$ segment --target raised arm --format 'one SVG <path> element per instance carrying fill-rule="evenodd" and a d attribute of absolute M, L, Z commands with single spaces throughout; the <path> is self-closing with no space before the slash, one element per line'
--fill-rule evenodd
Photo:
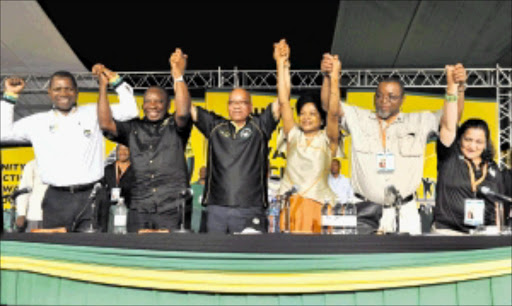
<path fill-rule="evenodd" d="M 330 142 L 330 146 L 333 156 L 336 152 L 338 144 L 339 132 L 339 109 L 338 111 L 339 106 L 340 96 L 339 79 L 341 72 L 341 61 L 339 60 L 337 55 L 334 55 L 332 59 L 332 69 L 330 73 L 329 72 L 330 86 L 329 99 L 327 115 L 327 124 L 326 128 L 328 137 Z"/>
<path fill-rule="evenodd" d="M 458 116 L 457 93 L 457 83 L 455 77 L 455 67 L 451 65 L 447 65 L 445 69 L 446 69 L 447 86 L 446 91 L 446 95 L 444 104 L 443 109 L 443 114 L 441 118 L 440 136 L 440 140 L 445 147 L 450 147 L 455 139 L 456 135 Z"/>
<path fill-rule="evenodd" d="M 113 118 L 112 113 L 108 99 L 107 92 L 107 88 L 109 81 L 108 72 L 105 71 L 106 67 L 101 64 L 95 64 L 91 72 L 98 78 L 99 86 L 99 94 L 97 108 L 98 122 L 100 127 L 103 131 L 111 133 L 113 135 L 117 136 L 117 128 Z"/>
<path fill-rule="evenodd" d="M 100 64 L 98 64 L 93 67 L 93 73 L 100 71 L 107 77 L 108 83 L 116 92 L 119 98 L 119 103 L 115 103 L 110 106 L 113 118 L 119 121 L 126 121 L 135 118 L 139 116 L 139 111 L 133 92 L 133 88 L 128 84 L 116 73 L 107 68 Z"/>
<path fill-rule="evenodd" d="M 282 117 L 284 135 L 285 133 L 286 137 L 295 124 L 293 116 L 293 112 L 290 103 L 290 91 L 291 89 L 289 71 L 289 59 L 290 49 L 285 40 L 281 39 L 279 42 L 274 44 L 274 58 L 276 62 L 277 76 L 278 100 L 280 108 L 280 113 Z"/>
<path fill-rule="evenodd" d="M 321 90 L 321 98 L 322 106 L 323 110 L 327 112 L 328 110 L 328 106 L 330 95 L 330 84 L 331 86 L 330 77 L 330 73 L 332 70 L 332 55 L 328 53 L 324 53 L 321 62 L 321 72 L 323 75 L 323 80 Z"/>
<path fill-rule="evenodd" d="M 454 72 L 454 76 L 456 84 L 458 84 L 458 98 L 457 102 L 458 108 L 458 117 L 457 122 L 460 122 L 463 112 L 464 108 L 465 92 L 465 85 L 467 77 L 466 71 L 464 67 L 461 63 L 459 63 L 455 65 Z"/>
<path fill-rule="evenodd" d="M 334 56 L 326 52 L 323 56 L 321 63 L 321 71 L 324 75 L 321 90 L 321 97 L 322 107 L 327 113 L 329 106 L 329 101 L 331 97 L 331 87 L 333 83 L 331 79 L 331 74 L 333 67 L 333 62 Z M 341 118 L 344 114 L 342 107 L 339 100 L 336 102 L 341 105 L 338 108 L 338 114 Z M 335 86 L 339 86 L 339 77 L 337 82 Z"/>
<path fill-rule="evenodd" d="M 187 64 L 187 60 L 188 56 L 182 52 L 182 50 L 177 47 L 175 51 L 171 56 L 169 61 L 171 66 L 171 74 L 174 80 L 175 106 L 175 114 L 174 114 L 177 125 L 182 127 L 187 125 L 187 121 L 191 111 L 191 100 L 189 92 L 186 84 L 183 78 Z"/>
<path fill-rule="evenodd" d="M 24 133 L 17 129 L 20 129 L 19 124 L 15 131 L 13 120 L 14 120 L 14 107 L 18 99 L 19 95 L 23 90 L 25 86 L 25 83 L 23 79 L 16 77 L 10 77 L 4 80 L 4 90 L 3 95 L 1 101 L 1 123 L 0 134 L 1 140 L 25 140 Z"/>

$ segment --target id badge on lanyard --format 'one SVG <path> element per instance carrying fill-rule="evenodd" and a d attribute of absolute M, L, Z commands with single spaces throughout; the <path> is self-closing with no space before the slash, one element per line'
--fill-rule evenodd
<path fill-rule="evenodd" d="M 381 136 L 382 141 L 383 151 L 376 154 L 376 164 L 378 173 L 389 173 L 394 172 L 395 168 L 395 161 L 394 154 L 390 152 L 386 149 L 386 129 L 388 128 L 383 128 L 381 120 L 379 120 L 379 125 Z M 396 117 L 389 123 L 390 125 Z"/>
<path fill-rule="evenodd" d="M 485 202 L 481 199 L 465 199 L 464 204 L 464 224 L 470 226 L 477 226 L 484 225 Z M 487 174 L 488 164 L 484 164 L 482 171 L 482 176 L 479 180 L 475 180 L 475 175 L 473 171 L 473 167 L 469 161 L 465 159 L 465 163 L 467 164 L 470 178 L 471 189 L 476 198 L 477 186 L 479 185 L 484 181 Z"/>
<path fill-rule="evenodd" d="M 474 226 L 476 227 L 484 224 L 484 218 L 485 204 L 483 200 L 479 199 L 465 199 L 464 204 L 464 224 L 470 226 Z"/>
<path fill-rule="evenodd" d="M 393 172 L 395 169 L 395 165 L 394 154 L 390 152 L 380 152 L 376 154 L 376 158 L 377 170 L 379 172 L 387 172 L 385 173 Z"/>

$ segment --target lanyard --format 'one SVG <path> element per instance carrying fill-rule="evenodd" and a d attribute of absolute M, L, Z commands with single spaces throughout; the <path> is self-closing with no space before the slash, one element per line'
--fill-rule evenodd
<path fill-rule="evenodd" d="M 387 120 L 383 120 L 379 118 L 378 119 L 379 123 L 379 127 L 382 141 L 383 150 L 386 151 L 386 132 L 389 127 L 398 117 L 398 115 L 393 116 L 395 117 L 390 118 Z M 387 123 L 386 127 L 384 128 L 382 127 L 382 123 L 383 121 Z"/>
<path fill-rule="evenodd" d="M 116 187 L 118 187 L 120 182 L 121 177 L 123 176 L 126 171 L 123 171 L 119 164 L 116 161 Z"/>
<path fill-rule="evenodd" d="M 472 190 L 472 192 L 476 194 L 477 186 L 481 184 L 484 181 L 487 174 L 488 164 L 486 163 L 483 165 L 482 176 L 481 178 L 475 181 L 475 176 L 471 163 L 466 159 L 464 159 L 464 160 L 468 167 L 470 177 L 470 181 Z"/>

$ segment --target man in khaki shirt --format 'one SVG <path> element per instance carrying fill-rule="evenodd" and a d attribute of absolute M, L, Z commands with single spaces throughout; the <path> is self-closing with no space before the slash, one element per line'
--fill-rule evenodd
<path fill-rule="evenodd" d="M 386 189 L 393 185 L 399 192 L 403 200 L 400 212 L 400 232 L 408 232 L 412 234 L 421 234 L 421 227 L 419 215 L 414 197 L 415 191 L 421 182 L 423 170 L 425 146 L 430 135 L 436 135 L 442 118 L 442 110 L 435 113 L 430 112 L 402 113 L 400 109 L 405 99 L 403 85 L 397 79 L 385 79 L 379 83 L 374 98 L 375 112 L 357 107 L 344 104 L 340 108 L 341 128 L 352 135 L 352 154 L 351 158 L 352 172 L 351 180 L 355 195 L 360 201 L 357 206 L 358 210 L 358 229 L 360 233 L 370 233 L 378 230 L 392 233 L 395 229 L 395 207 L 390 207 L 385 198 Z M 459 87 L 457 99 L 459 114 L 459 120 L 462 113 L 464 100 L 464 83 L 466 79 L 465 68 L 458 63 L 455 74 Z M 322 99 L 323 105 L 328 105 L 329 82 L 326 74 L 322 87 Z M 322 63 L 322 71 L 326 72 L 330 71 L 332 58 L 331 54 L 325 54 Z"/>

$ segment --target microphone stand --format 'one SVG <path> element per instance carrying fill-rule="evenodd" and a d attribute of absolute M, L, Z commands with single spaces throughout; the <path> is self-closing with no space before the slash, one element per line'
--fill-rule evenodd
<path fill-rule="evenodd" d="M 11 199 L 11 209 L 10 207 L 11 212 L 10 216 L 9 225 L 8 229 L 6 230 L 8 233 L 12 233 L 16 231 L 14 230 L 15 224 L 15 220 L 16 208 L 15 201 L 16 197 L 12 197 L 12 194 L 8 196 L 7 197 Z"/>
<path fill-rule="evenodd" d="M 96 194 L 90 199 L 91 201 L 91 222 L 88 228 L 83 231 L 85 233 L 96 233 L 97 231 L 95 224 L 96 222 L 97 217 L 96 202 Z"/>
<path fill-rule="evenodd" d="M 96 205 L 96 201 L 97 195 L 100 190 L 103 186 L 99 183 L 96 183 L 93 188 L 89 197 L 90 204 L 91 210 L 91 222 L 88 228 L 83 231 L 85 233 L 96 233 L 97 231 L 96 224 L 97 214 Z M 71 231 L 74 231 L 76 228 L 76 223 L 81 215 L 85 210 L 84 208 L 77 216 L 74 221 L 72 225 Z"/>
<path fill-rule="evenodd" d="M 406 236 L 411 235 L 407 232 L 400 232 L 400 213 L 403 200 L 400 194 L 397 194 L 394 202 L 393 205 L 395 208 L 395 232 L 391 234 L 395 235 Z"/>
<path fill-rule="evenodd" d="M 185 210 L 187 195 L 186 193 L 184 194 L 180 194 L 180 207 L 182 212 L 180 229 L 173 232 L 178 233 L 190 233 L 190 230 L 186 229 L 185 226 Z"/>
<path fill-rule="evenodd" d="M 395 209 L 395 234 L 400 235 L 400 212 L 402 204 L 402 198 L 400 194 L 398 194 L 394 203 Z"/>
<path fill-rule="evenodd" d="M 495 206 L 496 214 L 496 224 L 500 232 L 505 235 L 512 235 L 512 198 L 505 195 L 493 192 L 490 188 L 486 187 L 481 187 L 480 191 L 487 199 L 495 203 L 496 207 Z M 508 207 L 509 217 L 508 215 L 509 220 L 507 222 L 507 217 L 505 217 L 504 213 L 504 204 L 507 203 Z"/>

